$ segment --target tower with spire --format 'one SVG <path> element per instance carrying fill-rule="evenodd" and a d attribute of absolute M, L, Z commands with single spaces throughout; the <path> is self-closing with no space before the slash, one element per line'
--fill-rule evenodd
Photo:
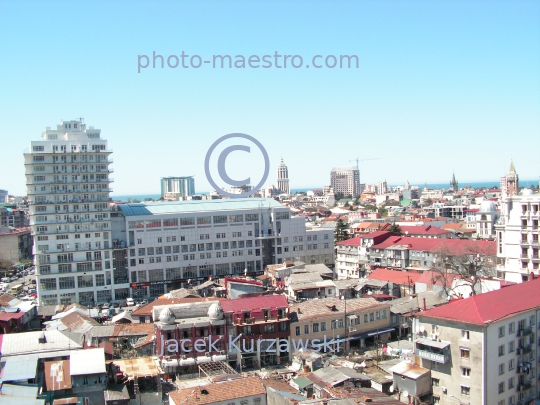
<path fill-rule="evenodd" d="M 519 194 L 519 177 L 515 169 L 514 165 L 513 160 L 511 160 L 510 169 L 506 176 L 502 177 L 500 182 L 501 194 L 502 197 L 509 197 L 514 196 Z"/>
<path fill-rule="evenodd" d="M 278 167 L 277 172 L 277 189 L 278 187 L 280 193 L 289 194 L 290 194 L 290 190 L 288 174 L 288 169 L 284 162 L 283 158 L 281 158 L 281 161 Z"/>
<path fill-rule="evenodd" d="M 455 177 L 455 173 L 453 173 L 452 178 L 450 182 L 450 190 L 454 192 L 458 191 L 458 182 L 457 182 Z"/>

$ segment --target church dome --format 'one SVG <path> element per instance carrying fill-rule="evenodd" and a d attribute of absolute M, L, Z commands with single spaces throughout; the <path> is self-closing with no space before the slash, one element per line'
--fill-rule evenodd
<path fill-rule="evenodd" d="M 493 212 L 497 211 L 497 209 L 495 203 L 492 201 L 486 200 L 482 202 L 480 206 L 479 212 Z"/>
<path fill-rule="evenodd" d="M 174 324 L 175 320 L 175 316 L 173 312 L 170 308 L 164 308 L 160 313 L 159 317 L 159 321 L 162 323 L 167 324 Z"/>
<path fill-rule="evenodd" d="M 209 307 L 207 315 L 212 320 L 218 320 L 222 319 L 223 315 L 223 312 L 221 307 L 219 303 L 214 303 Z"/>

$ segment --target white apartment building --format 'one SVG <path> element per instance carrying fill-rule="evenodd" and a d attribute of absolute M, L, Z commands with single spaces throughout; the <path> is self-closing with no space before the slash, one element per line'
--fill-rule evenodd
<path fill-rule="evenodd" d="M 360 186 L 359 172 L 358 168 L 352 167 L 333 167 L 331 173 L 331 183 L 330 187 L 333 189 L 334 193 L 342 193 L 345 195 L 350 195 L 354 198 L 359 197 L 361 193 Z"/>
<path fill-rule="evenodd" d="M 540 257 L 540 230 L 539 226 L 540 216 L 540 194 L 533 194 L 531 190 L 525 189 L 521 195 L 506 196 L 501 198 L 501 211 L 499 220 L 495 227 L 497 238 L 497 269 L 501 277 L 508 281 L 519 282 L 528 280 L 531 274 L 539 275 Z"/>
<path fill-rule="evenodd" d="M 413 325 L 415 352 L 418 363 L 423 367 L 431 369 L 433 404 L 453 405 L 458 404 L 513 405 L 524 405 L 539 397 L 538 372 L 537 333 L 539 328 L 540 310 L 540 279 L 510 286 L 494 291 L 451 302 L 446 305 L 420 313 L 415 320 Z"/>
<path fill-rule="evenodd" d="M 161 178 L 161 197 L 169 201 L 175 201 L 184 199 L 195 194 L 195 187 L 194 180 L 193 176 L 185 176 L 183 177 L 167 177 Z"/>
<path fill-rule="evenodd" d="M 313 264 L 322 263 L 332 267 L 334 261 L 333 229 L 307 229 L 304 217 L 291 218 L 290 209 L 272 199 L 254 198 L 233 199 L 127 204 L 117 205 L 118 211 L 113 213 L 113 242 L 115 246 L 126 246 L 126 255 L 129 259 L 130 284 L 134 297 L 155 297 L 172 290 L 203 282 L 210 277 L 246 274 L 255 276 L 262 274 L 265 266 L 290 260 Z"/>
<path fill-rule="evenodd" d="M 124 298 L 127 293 L 127 275 L 120 268 L 116 273 L 113 263 L 113 257 L 109 200 L 111 178 L 109 176 L 112 171 L 108 166 L 113 162 L 108 158 L 112 152 L 107 146 L 107 141 L 101 139 L 101 130 L 88 127 L 80 120 L 62 121 L 54 130 L 49 127 L 43 132 L 41 141 L 32 141 L 29 151 L 24 153 L 29 204 L 30 227 L 34 238 L 33 254 L 36 267 L 38 298 L 40 305 L 46 305 L 80 303 L 88 305 Z"/>

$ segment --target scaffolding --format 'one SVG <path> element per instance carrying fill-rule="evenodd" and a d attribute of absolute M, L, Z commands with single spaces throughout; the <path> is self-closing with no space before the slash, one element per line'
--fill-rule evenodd
<path fill-rule="evenodd" d="M 199 378 L 205 376 L 211 383 L 217 377 L 227 375 L 239 375 L 236 371 L 225 362 L 221 361 L 213 361 L 215 362 L 202 363 L 198 365 L 199 371 Z"/>

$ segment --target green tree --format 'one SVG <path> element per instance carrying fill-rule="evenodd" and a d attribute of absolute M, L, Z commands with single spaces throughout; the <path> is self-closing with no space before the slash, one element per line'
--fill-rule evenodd
<path fill-rule="evenodd" d="M 389 232 L 399 233 L 397 234 L 402 235 L 402 230 L 398 224 L 397 226 L 394 222 L 388 229 Z"/>
<path fill-rule="evenodd" d="M 335 233 L 335 243 L 348 239 L 349 235 L 348 234 L 349 224 L 344 222 L 341 218 L 338 220 L 336 224 Z"/>

